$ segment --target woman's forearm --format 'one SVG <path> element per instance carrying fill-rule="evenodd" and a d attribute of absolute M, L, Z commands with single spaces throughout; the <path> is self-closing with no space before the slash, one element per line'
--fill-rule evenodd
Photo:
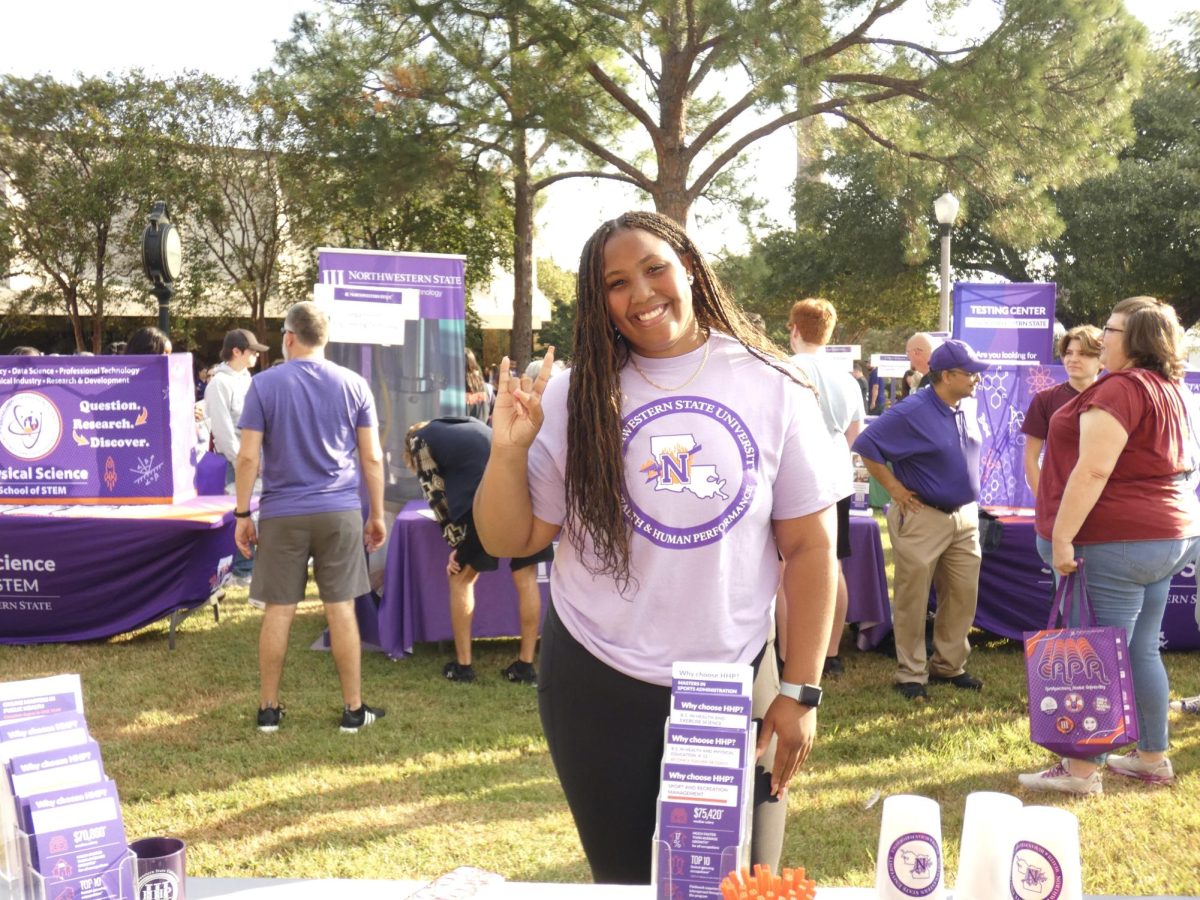
<path fill-rule="evenodd" d="M 481 542 L 488 553 L 499 558 L 507 558 L 525 556 L 540 549 L 527 552 L 534 528 L 534 519 L 527 472 L 528 450 L 522 447 L 493 445 L 483 477 L 474 499 L 473 517 Z"/>

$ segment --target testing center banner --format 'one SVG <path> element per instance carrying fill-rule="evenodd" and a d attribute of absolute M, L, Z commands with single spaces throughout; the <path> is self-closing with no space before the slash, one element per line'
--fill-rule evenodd
<path fill-rule="evenodd" d="M 196 439 L 191 354 L 155 356 L 53 357 L 0 357 L 0 504 L 141 504 L 178 502 L 194 496 L 195 449 Z"/>
<path fill-rule="evenodd" d="M 1053 326 L 1056 309 L 1056 285 L 1051 283 L 980 284 L 959 282 L 955 284 L 953 292 L 953 337 L 967 342 L 981 358 L 998 365 L 1053 365 Z"/>
<path fill-rule="evenodd" d="M 330 317 L 330 338 L 326 357 L 361 374 L 370 383 L 380 417 L 388 499 L 399 500 L 421 497 L 418 483 L 403 463 L 403 439 L 412 424 L 441 416 L 465 414 L 465 257 L 458 255 L 323 248 L 318 249 L 318 284 L 314 286 L 314 299 Z"/>

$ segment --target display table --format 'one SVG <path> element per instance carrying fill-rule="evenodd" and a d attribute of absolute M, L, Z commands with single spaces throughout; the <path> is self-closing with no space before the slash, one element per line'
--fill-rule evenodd
<path fill-rule="evenodd" d="M 1049 567 L 1044 564 L 1037 552 L 1033 517 L 1008 515 L 1000 517 L 1004 525 L 1002 545 L 994 552 L 984 555 L 980 575 L 978 604 L 975 621 L 977 627 L 1020 641 L 1025 631 L 1035 631 L 1045 627 L 1053 594 L 1053 578 Z M 1163 624 L 1161 642 L 1163 649 L 1182 650 L 1200 649 L 1200 631 L 1195 620 L 1196 587 L 1194 567 L 1190 566 L 1173 579 Z"/>
<path fill-rule="evenodd" d="M 0 506 L 0 643 L 16 644 L 95 640 L 127 632 L 171 616 L 170 639 L 173 647 L 174 625 L 189 611 L 213 601 L 222 574 L 229 569 L 234 552 L 234 497 L 210 495 L 175 504 L 126 506 Z"/>
<path fill-rule="evenodd" d="M 383 595 L 377 610 L 372 602 L 360 598 L 356 606 L 364 643 L 377 645 L 395 659 L 410 654 L 414 643 L 452 640 L 446 570 L 449 551 L 425 501 L 410 501 L 396 517 L 387 552 Z M 876 645 L 892 628 L 886 578 L 878 525 L 872 517 L 851 516 L 852 558 L 847 561 L 846 572 L 850 599 L 848 621 L 859 623 L 859 645 L 863 649 Z M 474 637 L 505 637 L 519 634 L 517 600 L 507 560 L 502 560 L 497 571 L 481 574 L 475 586 L 476 604 L 473 625 Z M 544 608 L 549 599 L 549 564 L 538 564 L 538 581 Z"/>
<path fill-rule="evenodd" d="M 308 880 L 274 879 L 202 878 L 188 877 L 186 894 L 193 900 L 238 896 L 244 900 L 319 900 L 334 896 L 351 896 L 359 900 L 403 900 L 428 884 L 424 881 L 391 881 L 364 879 L 320 879 Z M 473 900 L 653 900 L 655 894 L 650 885 L 601 885 L 585 884 L 507 882 L 486 887 L 471 896 Z M 878 895 L 874 888 L 817 887 L 815 900 L 874 900 Z M 1084 894 L 1086 900 L 1132 900 L 1134 898 Z M 952 900 L 953 891 L 946 893 L 946 900 Z"/>

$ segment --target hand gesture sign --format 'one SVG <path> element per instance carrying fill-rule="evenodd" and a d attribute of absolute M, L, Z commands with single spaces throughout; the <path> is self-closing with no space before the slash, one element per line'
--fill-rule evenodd
<path fill-rule="evenodd" d="M 509 357 L 504 357 L 500 366 L 499 384 L 492 416 L 493 446 L 497 448 L 511 447 L 526 449 L 531 446 L 542 424 L 543 416 L 540 399 L 551 376 L 555 348 L 550 347 L 544 357 L 536 379 L 525 376 L 518 379 L 511 376 Z"/>

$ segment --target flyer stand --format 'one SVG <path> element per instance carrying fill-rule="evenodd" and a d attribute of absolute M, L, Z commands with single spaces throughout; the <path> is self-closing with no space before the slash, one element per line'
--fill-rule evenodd
<path fill-rule="evenodd" d="M 0 873 L 0 900 L 56 900 L 62 893 L 57 886 L 68 880 L 65 876 L 60 878 L 45 875 L 37 871 L 33 864 L 30 836 L 18 829 L 4 841 L 11 853 L 6 863 L 11 867 Z M 70 895 L 77 897 L 84 896 L 98 900 L 135 900 L 135 855 L 127 850 L 118 860 L 103 870 L 86 877 L 78 890 Z"/>

